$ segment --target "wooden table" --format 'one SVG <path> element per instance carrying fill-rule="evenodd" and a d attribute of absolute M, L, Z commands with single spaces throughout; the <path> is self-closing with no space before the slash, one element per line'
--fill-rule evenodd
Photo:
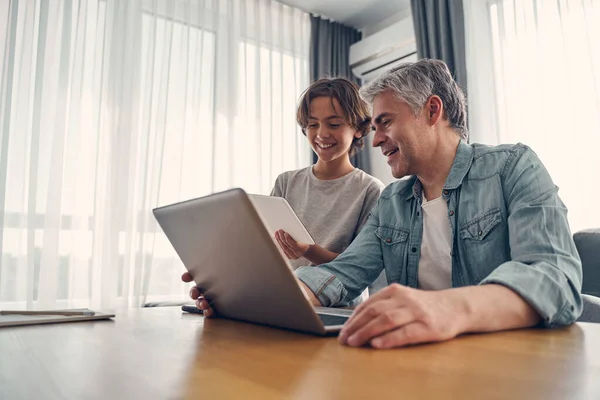
<path fill-rule="evenodd" d="M 348 348 L 338 345 L 335 338 L 323 338 L 220 319 L 206 320 L 196 315 L 182 315 L 177 307 L 133 310 L 118 314 L 116 320 L 7 328 L 0 328 L 0 399 L 221 399 L 234 398 L 267 399 L 290 398 L 315 399 L 391 398 L 400 399 L 600 399 L 600 324 L 577 324 L 561 330 L 529 330 L 466 336 L 444 343 L 386 351 Z"/>

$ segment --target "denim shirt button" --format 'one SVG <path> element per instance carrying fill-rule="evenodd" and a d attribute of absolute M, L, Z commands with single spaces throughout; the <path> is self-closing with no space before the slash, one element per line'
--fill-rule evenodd
<path fill-rule="evenodd" d="M 449 191 L 448 190 L 444 190 L 443 193 L 444 195 L 448 195 L 449 193 Z"/>
<path fill-rule="evenodd" d="M 418 250 L 417 249 L 416 247 L 412 247 L 411 251 L 414 253 Z"/>
<path fill-rule="evenodd" d="M 449 215 L 452 216 L 454 215 L 454 211 L 450 210 L 452 211 L 449 211 Z"/>
<path fill-rule="evenodd" d="M 391 243 L 392 239 L 391 241 L 391 238 L 387 238 L 386 240 L 386 244 L 387 242 L 388 244 Z"/>
<path fill-rule="evenodd" d="M 482 236 L 483 234 L 482 230 L 481 232 L 480 230 L 478 233 L 478 236 Z"/>
<path fill-rule="evenodd" d="M 574 311 L 574 307 L 572 304 L 570 307 L 571 312 L 572 311 Z"/>

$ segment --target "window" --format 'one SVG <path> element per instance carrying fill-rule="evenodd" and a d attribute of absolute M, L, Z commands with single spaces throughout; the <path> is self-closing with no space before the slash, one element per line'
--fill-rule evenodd
<path fill-rule="evenodd" d="M 569 210 L 569 219 L 572 231 L 600 226 L 600 213 L 595 203 L 600 194 L 600 188 L 594 184 L 600 165 L 597 150 L 600 146 L 600 50 L 595 41 L 600 35 L 600 29 L 596 22 L 600 17 L 600 3 L 588 1 L 499 0 L 482 2 L 466 1 L 465 11 L 467 42 L 467 62 L 469 69 L 470 125 L 473 141 L 481 141 L 493 144 L 522 142 L 532 147 L 543 161 L 554 181 L 560 189 L 559 194 Z"/>
<path fill-rule="evenodd" d="M 44 2 L 38 1 L 0 3 L 0 48 L 9 55 L 0 66 L 0 125 L 9 127 L 0 131 L 1 177 L 6 177 L 5 198 L 0 208 L 0 302 L 15 306 L 108 308 L 143 304 L 147 300 L 186 299 L 187 288 L 179 279 L 183 266 L 153 219 L 152 208 L 240 185 L 250 192 L 269 193 L 276 176 L 283 171 L 310 165 L 310 150 L 295 122 L 296 101 L 308 83 L 308 15 L 270 0 L 258 2 L 180 1 L 107 2 L 103 1 Z"/>

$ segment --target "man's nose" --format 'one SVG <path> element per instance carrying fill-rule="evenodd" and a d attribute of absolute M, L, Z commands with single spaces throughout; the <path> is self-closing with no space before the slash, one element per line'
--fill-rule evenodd
<path fill-rule="evenodd" d="M 387 136 L 379 131 L 380 130 L 375 130 L 374 132 L 373 139 L 372 143 L 373 147 L 378 147 L 384 144 L 387 139 Z"/>

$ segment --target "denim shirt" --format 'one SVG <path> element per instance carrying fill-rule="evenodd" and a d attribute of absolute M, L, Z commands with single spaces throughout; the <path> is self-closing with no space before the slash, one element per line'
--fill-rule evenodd
<path fill-rule="evenodd" d="M 522 144 L 497 146 L 471 145 L 461 142 L 441 195 L 448 205 L 448 224 L 452 238 L 452 287 L 488 284 L 500 284 L 515 291 L 540 314 L 546 326 L 562 326 L 574 322 L 582 312 L 581 286 L 582 282 L 581 263 L 571 235 L 567 219 L 567 209 L 557 194 L 558 190 L 539 158 L 530 148 Z M 388 283 L 397 283 L 414 288 L 418 288 L 418 272 L 423 226 L 423 217 L 421 209 L 421 184 L 415 176 L 395 182 L 386 187 L 363 229 L 347 249 L 332 262 L 315 267 L 302 267 L 296 270 L 297 277 L 313 291 L 324 306 L 346 305 L 355 298 L 385 270 Z"/>

